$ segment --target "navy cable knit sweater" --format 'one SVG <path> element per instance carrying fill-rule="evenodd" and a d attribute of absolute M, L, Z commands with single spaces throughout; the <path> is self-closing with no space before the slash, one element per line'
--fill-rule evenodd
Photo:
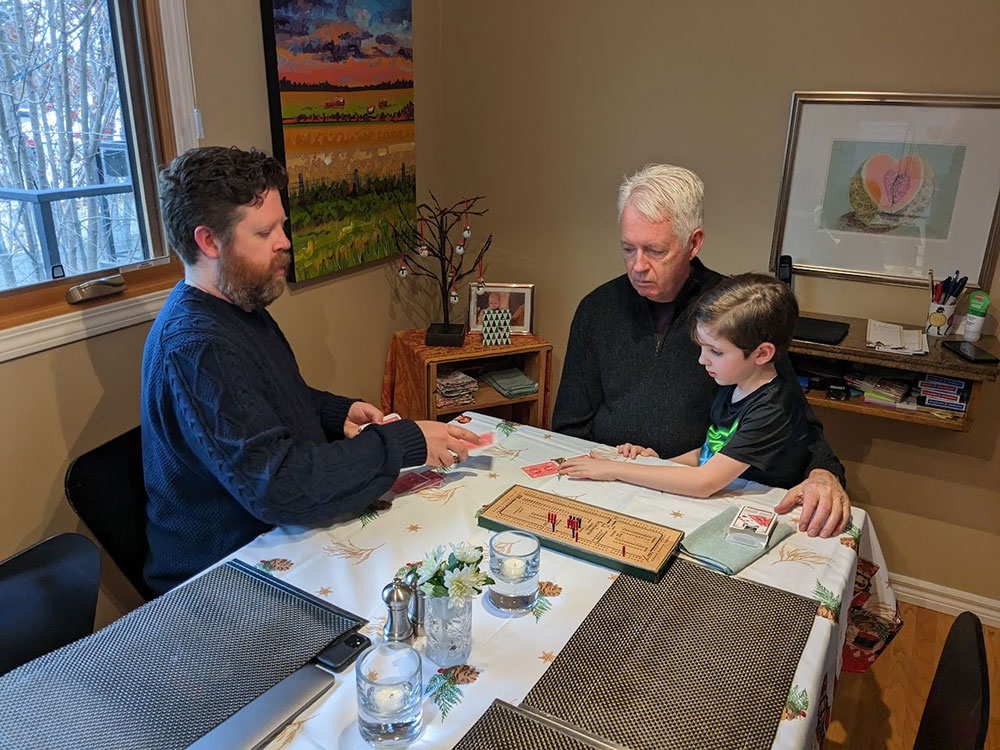
<path fill-rule="evenodd" d="M 143 575 L 154 592 L 163 593 L 278 524 L 321 524 L 359 513 L 390 488 L 403 466 L 423 464 L 427 447 L 420 429 L 410 420 L 370 427 L 351 440 L 344 439 L 343 425 L 352 400 L 310 388 L 302 379 L 292 351 L 273 318 L 265 311 L 248 313 L 227 301 L 207 294 L 181 281 L 172 291 L 148 335 L 143 356 L 141 421 L 145 481 L 149 499 L 147 514 L 148 555 Z"/>
<path fill-rule="evenodd" d="M 691 272 L 675 303 L 672 320 L 658 343 L 650 303 L 636 292 L 625 274 L 602 285 L 583 298 L 573 319 L 551 426 L 555 431 L 612 445 L 630 442 L 653 448 L 664 458 L 672 458 L 703 444 L 710 419 L 710 411 L 718 386 L 698 362 L 699 348 L 689 336 L 689 316 L 695 301 L 724 277 L 695 259 L 691 263 Z M 812 436 L 808 472 L 816 468 L 827 469 L 844 483 L 844 469 L 823 437 L 822 426 L 802 398 Z M 794 382 L 795 374 L 786 354 L 775 360 L 779 375 Z"/>

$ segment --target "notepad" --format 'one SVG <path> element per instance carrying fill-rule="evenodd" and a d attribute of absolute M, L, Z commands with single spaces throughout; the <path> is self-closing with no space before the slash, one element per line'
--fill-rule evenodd
<path fill-rule="evenodd" d="M 882 351 L 906 355 L 925 354 L 929 352 L 926 333 L 919 329 L 904 329 L 901 325 L 868 319 L 866 341 L 867 346 Z"/>

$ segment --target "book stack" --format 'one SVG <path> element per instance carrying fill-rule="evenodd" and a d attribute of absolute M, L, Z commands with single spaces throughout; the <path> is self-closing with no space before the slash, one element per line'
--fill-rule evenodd
<path fill-rule="evenodd" d="M 966 411 L 968 395 L 967 383 L 962 380 L 927 374 L 917 384 L 919 394 L 917 398 L 917 405 L 922 407 L 962 412 Z"/>
<path fill-rule="evenodd" d="M 482 377 L 483 382 L 492 387 L 505 398 L 512 399 L 537 393 L 539 385 L 516 368 L 511 368 L 484 373 Z"/>
<path fill-rule="evenodd" d="M 474 403 L 475 399 L 475 393 L 478 389 L 478 380 L 460 371 L 456 370 L 450 373 L 436 377 L 436 393 L 435 393 L 437 408 L 445 408 L 455 406 L 462 406 Z"/>
<path fill-rule="evenodd" d="M 865 403 L 895 406 L 903 402 L 907 395 L 909 388 L 907 383 L 889 379 L 870 376 L 849 375 L 844 378 L 852 388 L 862 391 Z"/>

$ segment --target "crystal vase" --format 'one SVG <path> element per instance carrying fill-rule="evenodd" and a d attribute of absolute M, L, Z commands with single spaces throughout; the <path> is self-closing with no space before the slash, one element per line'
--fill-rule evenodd
<path fill-rule="evenodd" d="M 471 652 L 472 640 L 472 599 L 467 599 L 463 604 L 451 607 L 449 597 L 428 597 L 425 603 L 425 630 L 427 639 L 425 656 L 442 668 L 465 664 Z"/>

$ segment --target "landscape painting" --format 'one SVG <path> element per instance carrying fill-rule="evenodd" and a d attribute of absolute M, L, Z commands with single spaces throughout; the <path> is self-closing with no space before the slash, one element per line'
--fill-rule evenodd
<path fill-rule="evenodd" d="M 412 219 L 416 213 L 416 199 L 411 0 L 261 0 L 274 155 L 286 165 L 289 177 L 287 200 L 293 248 L 293 281 L 304 281 L 388 257 L 398 252 L 390 226 L 402 213 Z"/>

